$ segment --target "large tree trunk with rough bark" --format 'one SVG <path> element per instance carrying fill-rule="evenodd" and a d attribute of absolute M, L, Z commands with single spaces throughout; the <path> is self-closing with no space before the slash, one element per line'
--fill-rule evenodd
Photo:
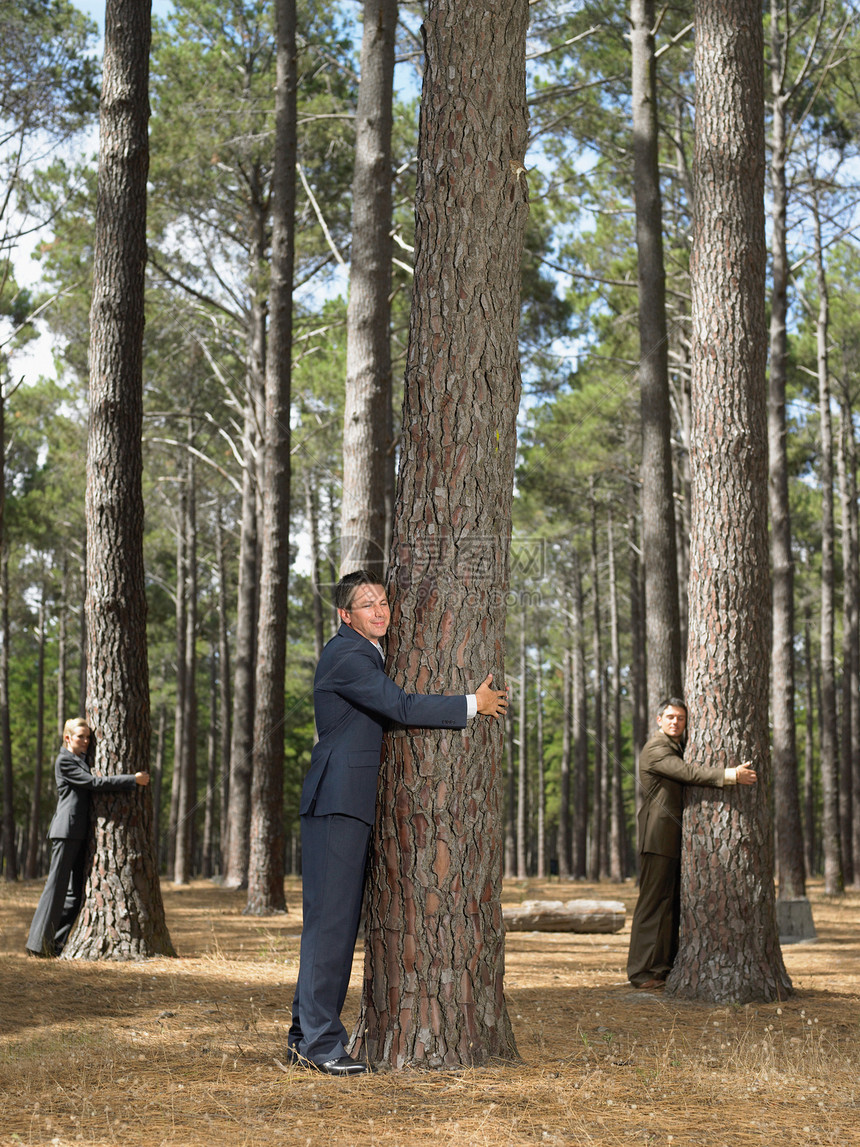
<path fill-rule="evenodd" d="M 248 894 L 246 913 L 258 915 L 285 911 L 283 809 L 285 682 L 289 562 L 290 456 L 290 422 L 296 146 L 296 0 L 276 0 L 277 52 L 276 109 L 271 283 L 269 295 L 270 321 L 265 391 L 263 535 L 257 658 Z"/>
<path fill-rule="evenodd" d="M 394 478 L 394 452 L 392 446 L 392 372 L 390 346 L 390 307 L 391 277 L 393 81 L 398 0 L 364 0 L 353 187 L 352 233 L 347 320 L 347 350 L 343 445 L 344 465 L 341 534 L 341 569 L 343 574 L 359 568 L 372 569 L 384 577 Z"/>
<path fill-rule="evenodd" d="M 764 190 L 763 39 L 761 7 L 752 0 L 731 0 L 723 5 L 697 4 L 695 63 L 696 93 L 696 199 L 691 266 L 693 350 L 691 464 L 693 490 L 687 690 L 691 738 L 685 755 L 693 764 L 727 767 L 752 759 L 760 780 L 753 788 L 689 788 L 683 820 L 680 950 L 667 984 L 668 994 L 718 1003 L 782 999 L 792 990 L 782 959 L 776 926 L 770 812 L 768 693 L 770 606 L 767 525 L 767 460 Z"/>
<path fill-rule="evenodd" d="M 90 416 L 87 461 L 87 715 L 96 742 L 95 771 L 110 775 L 148 770 L 150 750 L 150 719 L 143 549 L 142 449 L 142 352 L 146 247 L 146 184 L 148 165 L 148 75 L 150 32 L 150 9 L 131 0 L 107 0 L 105 31 L 90 353 Z M 160 891 L 149 790 L 139 787 L 134 792 L 94 793 L 95 853 L 78 922 L 61 957 L 126 959 L 175 954 L 167 931 Z"/>
<path fill-rule="evenodd" d="M 662 699 L 681 693 L 680 624 L 671 445 L 666 298 L 660 182 L 657 95 L 654 52 L 655 0 L 631 0 L 631 37 L 634 189 L 638 264 L 639 368 L 642 426 L 642 548 L 645 571 L 645 616 L 648 656 L 648 714 L 652 720 Z"/>
<path fill-rule="evenodd" d="M 489 670 L 498 686 L 503 682 L 505 613 L 509 576 L 510 521 L 520 380 L 517 344 L 520 262 L 529 201 L 523 164 L 526 144 L 525 59 L 528 0 L 430 0 L 425 26 L 426 62 L 421 110 L 416 208 L 416 261 L 404 406 L 404 436 L 390 577 L 393 617 L 388 660 L 394 679 L 408 691 L 472 693 Z M 477 716 L 464 731 L 402 731 L 389 738 L 369 877 L 365 985 L 355 1043 L 364 1043 L 368 1059 L 398 1067 L 478 1065 L 517 1054 L 503 992 L 504 932 L 501 909 L 503 723 Z"/>

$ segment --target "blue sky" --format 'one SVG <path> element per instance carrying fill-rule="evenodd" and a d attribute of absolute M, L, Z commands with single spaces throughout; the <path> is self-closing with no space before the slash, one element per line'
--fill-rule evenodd
<path fill-rule="evenodd" d="M 76 7 L 87 14 L 98 23 L 99 29 L 103 32 L 104 26 L 105 0 L 73 0 Z M 172 0 L 152 0 L 152 14 L 163 18 L 172 8 Z"/>

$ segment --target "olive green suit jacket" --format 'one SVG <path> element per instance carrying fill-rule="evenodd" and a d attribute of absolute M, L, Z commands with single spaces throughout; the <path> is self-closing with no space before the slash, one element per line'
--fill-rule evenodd
<path fill-rule="evenodd" d="M 669 857 L 681 857 L 681 830 L 683 786 L 689 784 L 724 786 L 725 770 L 721 767 L 706 767 L 694 766 L 685 762 L 679 745 L 660 730 L 642 748 L 639 760 L 639 776 L 642 798 L 638 819 L 640 853 L 652 853 Z"/>

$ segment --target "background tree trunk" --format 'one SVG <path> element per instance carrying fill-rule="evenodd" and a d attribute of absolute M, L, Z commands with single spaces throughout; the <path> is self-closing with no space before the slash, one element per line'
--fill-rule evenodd
<path fill-rule="evenodd" d="M 520 380 L 517 342 L 520 264 L 528 206 L 523 161 L 527 138 L 524 80 L 528 0 L 431 0 L 424 25 L 426 56 L 419 134 L 415 272 L 404 407 L 404 442 L 392 552 L 393 623 L 389 657 L 396 681 L 408 690 L 471 692 L 490 670 L 497 686 L 503 683 L 505 604 L 509 581 L 510 521 Z M 463 732 L 405 732 L 391 737 L 383 773 L 378 824 L 370 866 L 365 984 L 356 1042 L 365 1042 L 369 1061 L 437 1066 L 474 1065 L 517 1054 L 503 993 L 504 931 L 500 902 L 502 855 L 501 793 L 503 724 L 479 717 Z"/>
<path fill-rule="evenodd" d="M 648 714 L 655 717 L 661 700 L 681 693 L 681 668 L 678 570 L 676 548 L 668 368 L 668 347 L 661 194 L 659 172 L 659 131 L 654 50 L 655 0 L 631 0 L 631 36 L 634 190 L 638 264 L 639 364 L 642 428 L 642 544 L 645 573 L 645 615 L 648 656 Z"/>
<path fill-rule="evenodd" d="M 341 536 L 341 573 L 367 567 L 384 577 L 390 521 L 386 521 L 394 480 L 390 335 L 393 82 L 398 0 L 364 0 L 353 187 L 352 235 L 347 318 L 347 355 L 343 445 L 344 469 Z"/>
<path fill-rule="evenodd" d="M 146 250 L 146 184 L 148 165 L 148 74 L 150 35 L 150 9 L 131 0 L 107 0 L 102 94 L 100 106 L 99 163 L 90 354 L 90 409 L 86 494 L 87 552 L 88 718 L 96 744 L 95 770 L 110 775 L 148 770 L 150 749 L 150 722 L 143 548 L 142 452 L 142 352 Z M 148 788 L 139 788 L 133 793 L 94 794 L 95 854 L 80 916 L 61 957 L 126 959 L 175 954 L 165 922 L 152 829 L 152 805 Z"/>
<path fill-rule="evenodd" d="M 775 916 L 769 782 L 768 683 L 770 606 L 767 528 L 767 427 L 765 402 L 766 332 L 764 306 L 765 252 L 764 212 L 763 30 L 760 5 L 751 0 L 732 0 L 722 5 L 696 4 L 696 205 L 691 266 L 693 335 L 691 470 L 693 488 L 689 637 L 686 696 L 690 710 L 690 740 L 685 755 L 693 764 L 731 766 L 752 759 L 760 780 L 754 788 L 688 789 L 683 828 L 680 951 L 667 983 L 667 994 L 715 1002 L 782 999 L 792 990 L 779 947 Z"/>
<path fill-rule="evenodd" d="M 285 680 L 289 567 L 290 453 L 290 424 L 296 147 L 296 0 L 276 0 L 277 56 L 275 152 L 273 183 L 273 220 L 269 347 L 267 352 L 263 535 L 258 636 L 248 895 L 246 913 L 257 915 L 285 911 L 283 805 Z"/>

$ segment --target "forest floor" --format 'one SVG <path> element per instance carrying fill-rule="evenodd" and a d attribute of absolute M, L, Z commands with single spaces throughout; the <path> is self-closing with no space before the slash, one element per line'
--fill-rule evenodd
<path fill-rule="evenodd" d="M 828 900 L 814 881 L 810 889 L 819 942 L 785 947 L 784 956 L 796 993 L 783 1004 L 714 1007 L 633 991 L 624 976 L 635 885 L 505 882 L 504 900 L 593 898 L 622 900 L 628 909 L 625 929 L 614 935 L 512 933 L 507 937 L 506 994 L 522 1061 L 469 1070 L 384 1072 L 346 1080 L 283 1066 L 290 1004 L 297 969 L 301 914 L 299 882 L 290 879 L 286 916 L 262 919 L 242 916 L 245 896 L 202 881 L 183 888 L 163 885 L 170 933 L 181 958 L 122 964 L 33 960 L 24 954 L 24 941 L 42 881 L 0 886 L 0 1144 L 107 1145 L 216 1145 L 331 1147 L 459 1147 L 544 1144 L 583 1145 L 660 1144 L 721 1146 L 860 1145 L 860 892 Z M 344 1019 L 348 1029 L 357 1012 L 362 957 L 358 947 Z"/>

